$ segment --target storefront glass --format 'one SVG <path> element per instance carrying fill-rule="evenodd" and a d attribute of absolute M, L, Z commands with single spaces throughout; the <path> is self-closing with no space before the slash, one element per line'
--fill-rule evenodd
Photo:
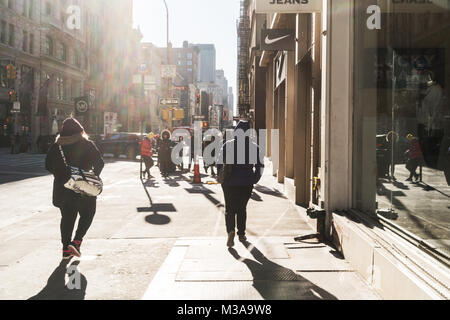
<path fill-rule="evenodd" d="M 382 1 L 363 0 L 355 1 L 354 100 L 354 207 L 369 214 L 384 217 L 409 232 L 425 240 L 432 246 L 448 254 L 450 243 L 450 141 L 450 25 L 449 0 L 411 1 L 389 0 Z"/>

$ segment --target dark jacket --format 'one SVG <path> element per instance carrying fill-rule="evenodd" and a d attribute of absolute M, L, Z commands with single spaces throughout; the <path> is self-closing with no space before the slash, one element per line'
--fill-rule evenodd
<path fill-rule="evenodd" d="M 158 152 L 159 160 L 162 162 L 167 162 L 171 160 L 171 156 L 173 144 L 171 140 L 169 139 L 162 139 L 160 143 L 159 154 Z"/>
<path fill-rule="evenodd" d="M 263 173 L 264 163 L 260 156 L 260 149 L 258 145 L 251 141 L 249 137 L 245 137 L 245 149 L 238 152 L 238 145 L 237 140 L 238 138 L 235 133 L 235 139 L 226 142 L 223 146 L 217 158 L 217 166 L 218 174 L 220 174 L 223 169 L 223 163 L 227 163 L 227 149 L 232 151 L 234 147 L 234 161 L 232 164 L 232 172 L 230 178 L 222 185 L 231 186 L 251 186 L 258 183 L 261 178 Z M 241 121 L 235 128 L 235 132 L 240 129 L 241 129 L 245 132 L 250 129 L 249 123 Z M 244 164 L 238 164 L 238 154 L 241 154 L 242 157 L 245 156 L 245 160 Z M 257 161 L 252 161 L 250 154 L 256 155 L 253 159 Z"/>
<path fill-rule="evenodd" d="M 62 145 L 63 152 L 69 165 L 87 171 L 93 170 L 96 175 L 100 176 L 104 166 L 104 162 L 100 152 L 96 146 L 92 141 L 82 138 L 72 139 L 72 141 L 65 139 L 67 137 L 58 137 L 57 142 L 52 145 L 47 153 L 46 162 L 46 169 L 54 175 L 53 194 L 53 203 L 55 207 L 61 208 L 67 203 L 75 201 L 81 201 L 82 197 L 70 190 L 65 188 L 64 185 L 70 178 L 71 173 L 64 163 L 59 149 L 59 145 Z"/>

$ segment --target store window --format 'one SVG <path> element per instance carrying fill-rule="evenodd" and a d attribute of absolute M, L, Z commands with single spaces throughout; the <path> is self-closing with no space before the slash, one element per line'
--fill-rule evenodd
<path fill-rule="evenodd" d="M 354 93 L 354 207 L 369 214 L 388 220 L 397 226 L 426 241 L 437 250 L 448 251 L 450 244 L 450 113 L 449 105 L 450 89 L 450 15 L 447 1 L 408 2 L 390 0 L 380 1 L 361 0 L 356 2 L 355 12 Z"/>

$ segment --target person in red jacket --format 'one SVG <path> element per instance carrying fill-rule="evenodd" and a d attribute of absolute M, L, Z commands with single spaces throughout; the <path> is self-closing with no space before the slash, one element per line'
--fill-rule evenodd
<path fill-rule="evenodd" d="M 413 177 L 417 181 L 419 178 L 419 174 L 415 173 L 418 166 L 422 164 L 423 156 L 422 149 L 420 143 L 417 138 L 416 138 L 411 134 L 407 134 L 407 138 L 409 142 L 409 147 L 406 153 L 407 153 L 407 158 L 406 168 L 410 171 L 410 175 L 408 179 L 405 181 L 412 181 Z"/>
<path fill-rule="evenodd" d="M 141 155 L 145 164 L 145 169 L 143 172 L 144 179 L 146 173 L 149 180 L 151 176 L 150 173 L 150 169 L 154 166 L 154 162 L 152 158 L 152 143 L 153 135 L 151 132 L 149 135 L 145 137 L 141 143 Z"/>

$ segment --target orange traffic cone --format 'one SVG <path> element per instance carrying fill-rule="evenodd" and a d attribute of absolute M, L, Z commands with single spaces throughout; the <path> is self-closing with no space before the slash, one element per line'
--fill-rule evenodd
<path fill-rule="evenodd" d="M 200 170 L 198 158 L 197 156 L 194 167 L 194 178 L 193 183 L 197 184 L 201 184 L 202 183 L 201 181 Z"/>

